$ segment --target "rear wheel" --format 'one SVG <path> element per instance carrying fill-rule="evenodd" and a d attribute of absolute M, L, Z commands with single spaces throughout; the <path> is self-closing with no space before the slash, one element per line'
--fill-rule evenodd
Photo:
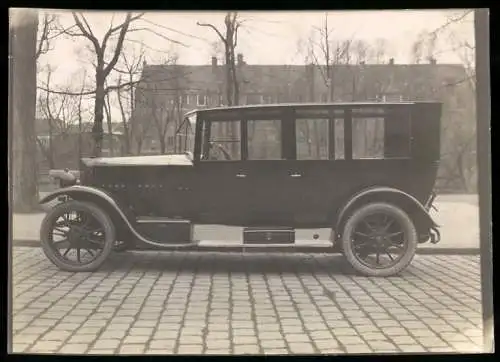
<path fill-rule="evenodd" d="M 396 275 L 407 267 L 411 262 L 416 252 L 418 241 L 416 229 L 410 217 L 401 209 L 393 205 L 385 203 L 371 203 L 363 206 L 354 212 L 346 222 L 342 235 L 342 251 L 348 261 L 355 270 L 364 275 L 382 277 Z"/>
<path fill-rule="evenodd" d="M 42 247 L 46 256 L 60 269 L 71 272 L 88 272 L 97 270 L 103 263 L 109 255 L 113 248 L 115 240 L 115 229 L 109 217 L 98 207 L 90 203 L 72 200 L 58 205 L 48 212 L 42 223 L 40 235 Z"/>

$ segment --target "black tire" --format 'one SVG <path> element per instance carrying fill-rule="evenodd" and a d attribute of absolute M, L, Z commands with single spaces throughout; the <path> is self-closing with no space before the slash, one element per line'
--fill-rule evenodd
<path fill-rule="evenodd" d="M 351 214 L 346 223 L 343 230 L 341 244 L 343 253 L 350 265 L 358 272 L 366 276 L 377 277 L 386 277 L 396 275 L 408 267 L 415 256 L 418 244 L 418 239 L 416 229 L 410 217 L 400 208 L 391 204 L 385 203 L 373 203 L 362 206 Z M 360 260 L 355 251 L 353 246 L 355 234 L 363 234 L 356 232 L 356 228 L 369 217 L 378 214 L 387 215 L 399 224 L 402 231 L 396 234 L 403 234 L 404 249 L 398 242 L 388 241 L 387 243 L 398 248 L 403 248 L 402 253 L 396 261 L 387 252 L 394 264 L 386 267 L 375 267 Z M 370 248 L 377 242 L 371 240 L 362 244 L 368 245 L 371 242 Z M 376 257 L 377 265 L 379 261 L 379 252 L 377 249 Z"/>
<path fill-rule="evenodd" d="M 89 272 L 96 271 L 105 261 L 113 249 L 115 238 L 115 228 L 111 220 L 108 215 L 95 205 L 91 203 L 73 200 L 57 205 L 49 211 L 42 222 L 40 234 L 41 242 L 43 250 L 48 259 L 60 269 L 69 272 Z M 63 258 L 52 246 L 52 231 L 55 224 L 61 215 L 74 211 L 87 213 L 102 227 L 104 234 L 104 239 L 101 252 L 93 260 L 88 263 L 83 264 L 73 263 Z"/>

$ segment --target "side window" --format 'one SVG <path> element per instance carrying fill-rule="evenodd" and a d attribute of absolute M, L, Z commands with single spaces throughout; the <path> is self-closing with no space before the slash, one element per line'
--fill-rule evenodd
<path fill-rule="evenodd" d="M 250 120 L 247 122 L 248 144 L 248 160 L 277 160 L 282 159 L 281 122 L 280 120 Z"/>
<path fill-rule="evenodd" d="M 406 111 L 400 111 L 398 112 L 392 112 L 387 115 L 385 119 L 385 143 L 384 158 L 403 158 L 410 157 L 411 147 L 411 131 L 410 114 Z"/>
<path fill-rule="evenodd" d="M 354 117 L 353 114 L 352 123 L 352 159 L 380 159 L 384 158 L 384 118 L 380 117 L 375 118 L 373 117 Z"/>
<path fill-rule="evenodd" d="M 176 135 L 175 143 L 174 147 L 176 151 L 182 153 L 187 152 L 194 153 L 194 128 L 190 121 L 186 119 L 181 126 L 178 131 Z M 170 139 L 169 142 L 170 144 Z"/>
<path fill-rule="evenodd" d="M 359 159 L 405 158 L 410 156 L 410 141 L 411 137 L 410 120 L 408 112 L 404 112 L 386 109 L 371 110 L 367 109 L 364 116 L 362 112 L 353 112 L 352 123 L 352 159 Z"/>
<path fill-rule="evenodd" d="M 204 149 L 202 157 L 202 160 L 217 161 L 228 161 L 241 160 L 241 142 L 240 121 L 212 121 L 210 122 L 205 122 L 205 126 L 210 125 L 208 144 Z"/>
<path fill-rule="evenodd" d="M 344 119 L 342 118 L 335 118 L 334 121 L 335 128 L 334 132 L 335 136 L 335 159 L 345 159 L 345 153 L 344 132 Z"/>
<path fill-rule="evenodd" d="M 312 119 L 298 118 L 295 123 L 296 127 L 296 138 L 297 160 L 323 160 L 328 159 L 328 119 Z"/>

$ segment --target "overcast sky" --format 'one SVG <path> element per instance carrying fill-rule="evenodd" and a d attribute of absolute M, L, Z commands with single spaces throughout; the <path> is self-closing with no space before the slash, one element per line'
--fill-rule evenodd
<path fill-rule="evenodd" d="M 140 20 L 131 25 L 131 29 L 142 29 L 127 34 L 124 51 L 128 59 L 139 53 L 140 43 L 144 44 L 146 61 L 150 64 L 161 64 L 173 51 L 179 55 L 178 63 L 195 65 L 210 64 L 214 51 L 213 44 L 219 40 L 215 32 L 208 28 L 198 26 L 197 22 L 210 23 L 223 31 L 225 12 L 149 12 Z M 329 25 L 333 30 L 332 36 L 337 40 L 356 39 L 374 45 L 379 38 L 386 41 L 386 59 L 394 58 L 396 63 L 410 63 L 411 46 L 423 30 L 432 31 L 447 23 L 450 17 L 463 14 L 464 10 L 403 11 L 348 11 L 328 13 Z M 244 21 L 238 37 L 237 53 L 242 53 L 247 64 L 304 64 L 305 52 L 298 52 L 298 41 L 307 39 L 315 27 L 323 25 L 326 12 L 276 11 L 240 12 L 240 17 Z M 95 58 L 91 52 L 92 44 L 83 37 L 68 38 L 63 36 L 56 39 L 51 45 L 53 49 L 39 58 L 38 82 L 43 85 L 47 77 L 43 67 L 48 64 L 52 67 L 51 88 L 56 90 L 69 89 L 75 92 L 81 91 L 83 76 L 87 78 L 87 89 L 92 89 L 94 73 L 91 63 Z M 458 23 L 454 23 L 441 32 L 436 45 L 436 57 L 439 63 L 462 63 L 449 37 L 452 32 L 456 39 L 474 44 L 473 13 Z M 125 12 L 84 12 L 94 35 L 101 41 L 110 24 L 120 24 L 125 17 Z M 66 27 L 74 25 L 74 19 L 69 11 L 46 10 L 58 14 L 61 24 Z M 110 75 L 109 84 L 115 84 L 117 73 Z M 112 99 L 112 114 L 118 113 L 116 103 Z"/>
<path fill-rule="evenodd" d="M 216 12 L 153 12 L 145 14 L 144 19 L 133 24 L 132 28 L 150 28 L 164 37 L 146 31 L 131 32 L 127 37 L 132 40 L 126 45 L 127 52 L 139 47 L 138 42 L 145 42 L 148 63 L 159 63 L 169 50 L 175 50 L 179 55 L 179 62 L 185 64 L 209 64 L 213 51 L 213 43 L 218 40 L 214 31 L 196 25 L 197 21 L 211 23 L 223 30 L 224 13 Z M 399 10 L 395 11 L 346 11 L 329 13 L 329 22 L 335 38 L 342 39 L 362 39 L 372 44 L 378 39 L 387 39 L 387 57 L 393 57 L 397 63 L 409 63 L 412 43 L 423 30 L 431 31 L 446 23 L 448 17 L 464 11 L 435 10 L 423 11 Z M 243 53 L 248 64 L 302 64 L 305 56 L 298 53 L 298 41 L 309 36 L 314 26 L 319 26 L 324 22 L 325 12 L 280 11 L 278 12 L 240 12 L 241 16 L 245 21 L 240 32 L 237 53 Z M 54 45 L 55 49 L 44 57 L 41 61 L 56 66 L 60 74 L 67 72 L 71 73 L 81 68 L 82 54 L 78 50 L 89 43 L 85 38 L 78 38 L 71 40 L 59 38 Z M 438 53 L 437 60 L 442 63 L 459 63 L 460 60 L 447 38 L 451 30 L 461 38 L 473 43 L 473 17 L 471 13 L 464 21 L 450 26 L 440 38 L 437 48 Z M 101 39 L 113 18 L 116 25 L 124 18 L 124 13 L 98 12 L 87 12 L 86 17 L 95 34 Z M 66 25 L 71 25 L 73 21 L 71 13 L 61 13 L 61 22 Z M 182 44 L 177 44 L 167 41 L 166 37 Z"/>

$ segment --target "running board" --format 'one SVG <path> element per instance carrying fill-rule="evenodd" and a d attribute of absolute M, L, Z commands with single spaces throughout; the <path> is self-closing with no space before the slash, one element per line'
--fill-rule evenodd
<path fill-rule="evenodd" d="M 203 248 L 227 248 L 238 247 L 247 249 L 258 248 L 266 249 L 267 248 L 280 248 L 284 249 L 297 248 L 329 248 L 333 247 L 332 241 L 326 240 L 316 240 L 312 241 L 308 240 L 297 240 L 293 243 L 265 243 L 251 244 L 240 241 L 211 240 L 203 240 L 198 243 L 198 247 Z"/>
<path fill-rule="evenodd" d="M 285 244 L 281 243 L 275 244 L 248 244 L 241 241 L 209 240 L 204 240 L 183 244 L 170 244 L 166 243 L 161 247 L 154 248 L 154 250 L 175 251 L 225 252 L 305 252 L 330 253 L 334 252 L 334 246 L 332 242 L 328 240 L 297 240 L 293 243 Z"/>

